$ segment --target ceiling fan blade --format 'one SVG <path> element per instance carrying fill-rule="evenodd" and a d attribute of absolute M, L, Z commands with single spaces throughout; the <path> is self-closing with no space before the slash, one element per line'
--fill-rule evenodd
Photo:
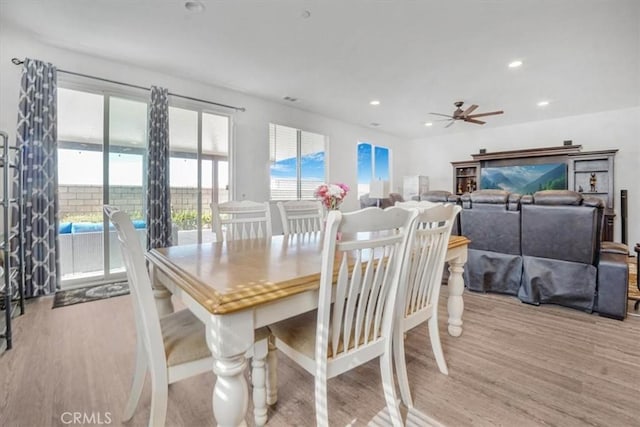
<path fill-rule="evenodd" d="M 429 114 L 441 116 L 448 117 L 450 120 L 452 117 L 453 116 L 446 114 L 438 113 L 430 112 Z"/>
<path fill-rule="evenodd" d="M 486 122 L 470 118 L 465 118 L 464 121 L 467 122 L 478 124 L 482 125 L 486 123 Z"/>
<path fill-rule="evenodd" d="M 466 117 L 472 112 L 478 108 L 478 105 L 473 104 L 462 113 L 461 116 Z"/>
<path fill-rule="evenodd" d="M 445 126 L 445 128 L 449 128 L 451 126 L 455 123 L 455 120 L 451 120 L 451 122 Z"/>
<path fill-rule="evenodd" d="M 484 113 L 474 114 L 472 115 L 466 117 L 468 118 L 474 118 L 487 116 L 503 114 L 505 112 L 501 110 L 499 111 L 490 112 Z"/>

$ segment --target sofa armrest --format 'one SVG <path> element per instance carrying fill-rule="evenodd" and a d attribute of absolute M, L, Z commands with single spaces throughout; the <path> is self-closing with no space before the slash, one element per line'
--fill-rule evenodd
<path fill-rule="evenodd" d="M 600 248 L 602 253 L 611 253 L 628 255 L 629 249 L 627 245 L 622 243 L 614 242 L 603 241 Z"/>
<path fill-rule="evenodd" d="M 627 254 L 610 253 L 606 252 L 601 254 L 598 266 L 598 275 L 597 300 L 595 310 L 602 316 L 609 317 L 621 320 L 625 318 L 627 314 L 627 299 L 629 274 L 627 260 Z"/>

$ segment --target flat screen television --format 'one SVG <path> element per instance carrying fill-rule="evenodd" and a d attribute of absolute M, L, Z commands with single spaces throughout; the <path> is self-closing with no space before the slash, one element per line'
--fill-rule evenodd
<path fill-rule="evenodd" d="M 555 189 L 567 189 L 567 167 L 566 163 L 548 163 L 544 164 L 520 165 L 505 166 L 485 167 L 481 169 L 480 189 L 500 189 L 515 193 L 523 194 L 532 194 L 537 191 Z"/>

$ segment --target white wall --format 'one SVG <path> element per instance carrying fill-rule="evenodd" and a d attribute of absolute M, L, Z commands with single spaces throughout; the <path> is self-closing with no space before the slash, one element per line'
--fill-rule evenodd
<path fill-rule="evenodd" d="M 411 154 L 408 167 L 411 173 L 424 174 L 430 176 L 430 188 L 452 191 L 453 181 L 451 161 L 472 160 L 471 154 L 478 153 L 480 148 L 485 148 L 488 152 L 556 146 L 562 145 L 564 140 L 572 140 L 574 145 L 582 145 L 582 151 L 591 151 L 609 149 L 619 149 L 615 161 L 615 193 L 614 206 L 617 212 L 615 230 L 615 240 L 620 242 L 619 201 L 619 189 L 628 189 L 629 244 L 640 242 L 640 164 L 640 108 L 632 108 L 521 124 L 496 128 L 490 128 L 411 141 L 410 148 Z M 453 126 L 474 126 L 466 123 L 457 123 Z"/>
<path fill-rule="evenodd" d="M 470 154 L 485 148 L 489 151 L 496 151 L 561 145 L 563 140 L 571 139 L 576 144 L 581 144 L 584 151 L 617 148 L 615 181 L 616 205 L 619 204 L 619 189 L 629 189 L 629 242 L 640 242 L 640 193 L 637 170 L 640 166 L 640 108 L 621 110 L 479 130 L 411 141 L 368 128 L 364 128 L 230 90 L 159 73 L 133 66 L 52 47 L 39 40 L 30 39 L 12 29 L 4 27 L 0 31 L 0 129 L 9 132 L 13 142 L 17 118 L 17 104 L 20 74 L 20 68 L 9 61 L 13 57 L 29 57 L 51 62 L 59 68 L 144 86 L 157 85 L 167 87 L 172 92 L 247 108 L 246 112 L 233 114 L 234 134 L 232 149 L 235 175 L 235 196 L 256 200 L 267 200 L 269 191 L 268 142 L 268 123 L 273 122 L 327 135 L 329 139 L 328 156 L 328 181 L 344 182 L 352 187 L 352 192 L 345 201 L 344 208 L 350 210 L 358 207 L 357 194 L 356 145 L 361 140 L 390 147 L 392 151 L 393 190 L 399 192 L 403 175 L 421 174 L 429 176 L 431 189 L 452 189 L 452 174 L 451 161 L 471 160 Z M 620 226 L 616 222 L 616 239 L 619 240 Z"/>
<path fill-rule="evenodd" d="M 406 140 L 375 130 L 354 125 L 230 90 L 159 73 L 127 64 L 110 61 L 49 46 L 43 42 L 28 38 L 21 33 L 9 28 L 1 28 L 0 36 L 0 128 L 10 133 L 13 143 L 17 119 L 17 106 L 21 67 L 13 65 L 10 61 L 12 57 L 22 58 L 29 57 L 53 63 L 57 68 L 143 86 L 158 85 L 168 88 L 171 92 L 230 105 L 246 107 L 246 111 L 233 114 L 233 136 L 232 157 L 235 180 L 235 197 L 262 201 L 269 197 L 268 124 L 272 122 L 326 135 L 329 139 L 328 154 L 328 181 L 345 183 L 353 189 L 343 204 L 345 211 L 359 208 L 357 197 L 357 142 L 363 140 L 392 148 L 393 160 L 392 171 L 395 189 L 399 185 L 406 166 L 402 160 L 407 157 L 396 154 L 406 148 Z M 65 78 L 64 73 L 59 73 L 59 81 Z M 224 60 L 220 59 L 220 67 L 224 67 Z M 220 110 L 229 114 L 231 110 Z"/>

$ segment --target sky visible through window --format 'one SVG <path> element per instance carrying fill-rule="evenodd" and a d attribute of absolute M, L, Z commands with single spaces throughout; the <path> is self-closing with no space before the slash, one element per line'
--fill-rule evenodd
<path fill-rule="evenodd" d="M 364 142 L 357 145 L 358 197 L 369 192 L 369 185 L 372 179 L 390 181 L 389 164 L 389 149 L 385 147 L 375 146 L 369 143 Z"/>
<path fill-rule="evenodd" d="M 358 184 L 367 184 L 373 179 L 389 180 L 389 149 L 385 147 L 373 146 L 368 143 L 360 143 L 358 146 Z M 376 162 L 372 161 L 372 147 L 373 149 L 373 158 Z M 375 176 L 373 176 L 373 170 L 375 170 Z"/>
<path fill-rule="evenodd" d="M 103 182 L 103 173 L 102 152 L 64 149 L 58 149 L 58 180 L 60 185 L 90 185 L 101 186 Z M 121 153 L 112 153 L 110 157 L 110 186 L 120 185 L 143 186 L 143 159 L 141 155 Z M 197 177 L 194 173 L 197 167 L 197 160 L 191 159 L 170 158 L 170 187 L 197 187 Z M 212 176 L 212 162 L 202 161 L 203 176 Z M 220 187 L 224 188 L 229 184 L 226 174 L 220 174 Z M 212 188 L 211 182 L 203 179 L 202 188 Z"/>
<path fill-rule="evenodd" d="M 313 179 L 324 180 L 324 162 L 325 152 L 317 152 L 301 156 L 301 167 L 303 179 Z M 272 178 L 291 179 L 296 179 L 296 158 L 292 157 L 271 163 L 271 174 Z"/>

